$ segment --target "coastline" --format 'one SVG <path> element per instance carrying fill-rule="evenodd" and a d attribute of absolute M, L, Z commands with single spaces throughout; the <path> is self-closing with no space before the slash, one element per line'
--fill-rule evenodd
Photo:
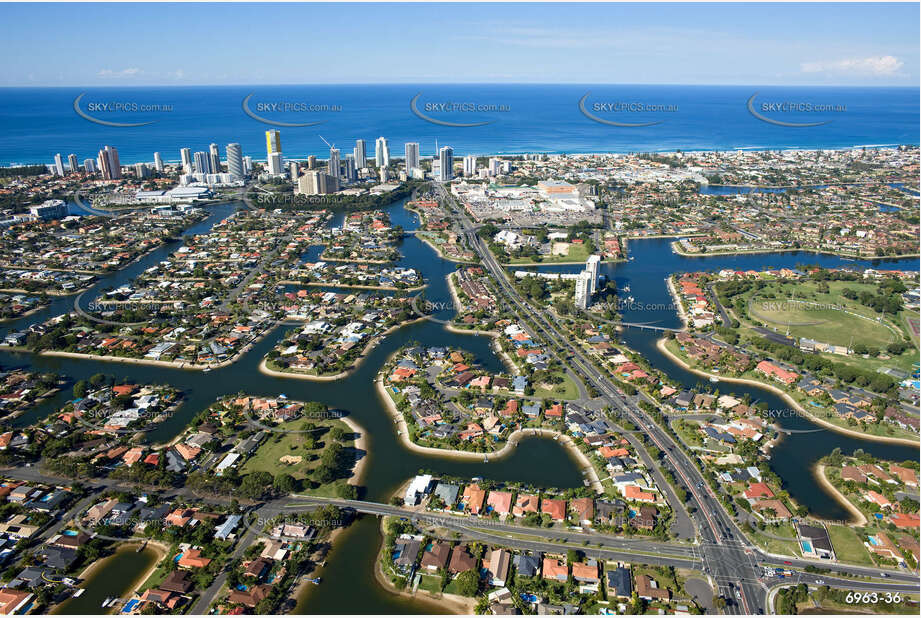
<path fill-rule="evenodd" d="M 657 349 L 678 365 L 687 370 L 703 377 L 715 377 L 721 382 L 737 383 L 750 385 L 769 390 L 780 397 L 804 417 L 817 424 L 839 433 L 864 440 L 919 447 L 919 442 L 904 438 L 900 438 L 870 435 L 843 428 L 817 417 L 805 409 L 786 392 L 774 385 L 746 378 L 734 378 L 706 372 L 692 367 L 683 360 L 671 352 L 665 345 L 665 338 L 660 338 L 656 344 Z"/>
<path fill-rule="evenodd" d="M 825 474 L 825 464 L 818 464 L 813 469 L 814 475 L 821 486 L 827 490 L 840 504 L 854 516 L 855 521 L 850 522 L 850 525 L 859 526 L 865 526 L 867 523 L 867 519 L 864 514 L 843 495 L 830 481 Z"/>
<path fill-rule="evenodd" d="M 583 468 L 583 472 L 595 490 L 603 493 L 603 488 L 593 465 L 586 455 L 575 445 L 570 437 L 556 430 L 541 428 L 518 429 L 509 434 L 503 447 L 497 450 L 486 452 L 475 452 L 424 446 L 419 445 L 410 440 L 406 420 L 387 393 L 383 383 L 383 377 L 379 376 L 375 381 L 377 391 L 397 427 L 400 443 L 409 450 L 419 453 L 457 460 L 500 460 L 510 455 L 518 445 L 518 440 L 530 435 L 545 438 L 555 438 L 576 460 Z"/>

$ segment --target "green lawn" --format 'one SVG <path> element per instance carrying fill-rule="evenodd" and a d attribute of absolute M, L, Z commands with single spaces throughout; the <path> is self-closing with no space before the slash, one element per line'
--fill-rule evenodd
<path fill-rule="evenodd" d="M 562 374 L 563 382 L 554 386 L 552 390 L 541 388 L 536 384 L 534 386 L 534 392 L 533 396 L 542 398 L 570 400 L 577 399 L 579 395 L 577 386 L 567 374 Z"/>
<path fill-rule="evenodd" d="M 839 525 L 829 525 L 827 528 L 831 542 L 837 557 L 840 561 L 855 564 L 870 566 L 874 566 L 870 556 L 858 534 L 850 527 Z"/>
<path fill-rule="evenodd" d="M 257 471 L 265 471 L 275 476 L 286 473 L 299 480 L 306 478 L 313 469 L 319 465 L 323 448 L 329 443 L 329 431 L 334 427 L 339 427 L 350 437 L 352 432 L 345 423 L 336 419 L 309 420 L 299 419 L 280 426 L 291 431 L 303 431 L 308 423 L 318 430 L 313 433 L 273 433 L 246 462 L 241 471 L 244 474 Z M 283 456 L 301 457 L 301 462 L 288 464 L 280 461 Z M 354 439 L 345 439 L 341 444 L 347 448 L 354 447 Z"/>
<path fill-rule="evenodd" d="M 798 557 L 801 555 L 792 524 L 785 524 L 781 526 L 769 527 L 763 532 L 757 531 L 748 535 L 752 540 L 761 547 L 770 553 L 794 556 Z M 782 540 L 774 537 L 780 537 L 789 538 L 789 541 Z"/>
<path fill-rule="evenodd" d="M 529 257 L 525 258 L 512 258 L 506 263 L 514 265 L 538 264 L 550 264 L 564 262 L 584 262 L 590 255 L 585 244 L 569 244 L 567 255 L 552 255 L 540 256 L 539 261 Z"/>

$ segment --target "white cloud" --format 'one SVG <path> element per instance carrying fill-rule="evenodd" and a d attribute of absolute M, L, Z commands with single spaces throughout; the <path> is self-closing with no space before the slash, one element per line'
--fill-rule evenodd
<path fill-rule="evenodd" d="M 801 71 L 805 73 L 820 73 L 849 74 L 879 76 L 896 76 L 905 63 L 893 56 L 887 55 L 885 56 L 875 56 L 859 59 L 847 59 L 831 62 L 807 62 L 801 64 Z"/>
<path fill-rule="evenodd" d="M 132 78 L 137 76 L 142 73 L 141 69 L 134 67 L 115 71 L 108 69 L 102 69 L 97 73 L 97 77 L 111 79 Z"/>

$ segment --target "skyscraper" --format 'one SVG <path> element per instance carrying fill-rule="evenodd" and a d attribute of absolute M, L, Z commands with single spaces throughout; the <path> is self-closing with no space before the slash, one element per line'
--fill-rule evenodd
<path fill-rule="evenodd" d="M 314 155 L 310 155 L 308 156 L 307 165 L 309 170 L 313 170 L 316 169 L 316 156 Z"/>
<path fill-rule="evenodd" d="M 232 175 L 235 180 L 243 180 L 245 176 L 245 170 L 241 147 L 239 143 L 231 143 L 226 146 L 226 153 L 228 168 L 228 172 Z"/>
<path fill-rule="evenodd" d="M 92 174 L 96 172 L 97 168 L 95 160 L 89 158 L 85 159 L 83 164 L 84 170 L 87 174 Z"/>
<path fill-rule="evenodd" d="M 163 162 L 161 156 L 159 152 L 154 152 L 154 166 L 157 172 L 162 172 L 164 168 Z"/>
<path fill-rule="evenodd" d="M 59 152 L 54 157 L 54 166 L 53 164 L 54 173 L 59 176 L 64 176 L 64 168 L 62 156 Z"/>
<path fill-rule="evenodd" d="M 363 139 L 357 139 L 355 148 L 353 149 L 353 153 L 355 164 L 358 169 L 364 168 L 366 165 L 366 141 Z"/>
<path fill-rule="evenodd" d="M 355 164 L 355 160 L 353 155 L 347 155 L 343 163 L 344 176 L 346 180 L 350 182 L 354 182 L 357 178 L 357 169 Z"/>
<path fill-rule="evenodd" d="M 222 169 L 220 158 L 218 144 L 212 143 L 209 147 L 209 156 L 211 173 L 221 173 Z"/>
<path fill-rule="evenodd" d="M 110 180 L 122 178 L 120 162 L 117 150 L 113 147 L 106 145 L 98 154 L 98 166 L 102 173 L 103 179 Z"/>
<path fill-rule="evenodd" d="M 280 139 L 280 132 L 277 130 L 267 130 L 266 135 L 267 155 L 275 153 L 281 153 L 282 149 Z"/>
<path fill-rule="evenodd" d="M 297 161 L 290 161 L 288 164 L 288 172 L 290 177 L 292 181 L 297 181 L 299 174 L 299 167 Z"/>
<path fill-rule="evenodd" d="M 420 167 L 420 147 L 418 142 L 410 142 L 405 144 L 404 148 L 405 154 L 405 163 L 407 174 L 409 174 L 413 168 L 416 168 Z"/>
<path fill-rule="evenodd" d="M 283 157 L 281 152 L 275 152 L 268 155 L 267 162 L 269 173 L 274 175 L 283 174 Z"/>
<path fill-rule="evenodd" d="M 72 154 L 68 155 L 68 165 L 70 173 L 74 173 L 79 171 L 79 164 L 76 155 L 72 153 Z"/>
<path fill-rule="evenodd" d="M 590 285 L 591 273 L 587 270 L 583 270 L 579 275 L 575 282 L 575 288 L 574 303 L 577 308 L 584 310 L 589 307 L 591 298 Z"/>
<path fill-rule="evenodd" d="M 382 136 L 376 140 L 375 149 L 375 162 L 378 167 L 387 167 L 390 163 L 390 154 L 388 140 Z"/>
<path fill-rule="evenodd" d="M 183 169 L 183 173 L 187 174 L 192 173 L 193 169 L 193 165 L 191 152 L 190 148 L 182 148 L 180 151 L 181 158 L 181 162 Z"/>
<path fill-rule="evenodd" d="M 596 293 L 597 289 L 597 284 L 599 276 L 599 272 L 601 257 L 596 254 L 592 254 L 587 259 L 585 267 L 585 271 L 589 273 L 590 279 L 589 294 L 592 295 Z"/>
<path fill-rule="evenodd" d="M 193 159 L 194 163 L 194 169 L 195 173 L 206 174 L 212 173 L 210 166 L 210 158 L 207 152 L 199 151 L 194 153 Z"/>
<path fill-rule="evenodd" d="M 340 177 L 340 150 L 331 146 L 328 164 L 328 175 L 329 175 L 337 179 Z"/>
<path fill-rule="evenodd" d="M 449 146 L 444 146 L 439 151 L 440 180 L 446 182 L 453 179 L 453 149 Z"/>
<path fill-rule="evenodd" d="M 477 159 L 475 155 L 466 155 L 463 160 L 463 168 L 464 176 L 470 177 L 476 175 L 476 167 Z"/>

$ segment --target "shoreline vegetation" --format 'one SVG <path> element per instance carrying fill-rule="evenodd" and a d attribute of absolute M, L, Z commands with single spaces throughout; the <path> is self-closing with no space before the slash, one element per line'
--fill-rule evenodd
<path fill-rule="evenodd" d="M 510 433 L 505 443 L 500 449 L 486 452 L 475 452 L 418 445 L 410 439 L 408 424 L 403 414 L 399 411 L 383 385 L 383 377 L 379 375 L 375 382 L 377 392 L 385 405 L 394 423 L 401 444 L 409 450 L 419 453 L 457 460 L 484 460 L 489 461 L 500 460 L 510 455 L 517 446 L 520 439 L 530 436 L 551 439 L 558 442 L 582 468 L 583 476 L 587 477 L 593 489 L 603 494 L 602 485 L 593 465 L 586 455 L 578 448 L 569 436 L 559 431 L 545 428 L 534 428 L 518 429 Z"/>
<path fill-rule="evenodd" d="M 867 256 L 810 248 L 792 248 L 762 249 L 703 252 L 692 253 L 682 250 L 679 243 L 675 241 L 670 244 L 672 251 L 682 257 L 693 257 L 730 256 L 781 253 L 791 253 L 800 252 L 821 255 L 830 255 L 845 259 L 860 260 L 891 260 L 913 258 L 921 256 L 919 253 L 878 256 Z"/>
<path fill-rule="evenodd" d="M 735 378 L 706 372 L 692 367 L 685 361 L 668 350 L 665 344 L 666 338 L 660 338 L 656 344 L 658 350 L 684 369 L 703 377 L 712 378 L 717 378 L 719 382 L 737 383 L 750 385 L 768 390 L 779 396 L 805 418 L 814 423 L 836 432 L 865 440 L 919 447 L 919 442 L 912 439 L 872 435 L 844 428 L 829 422 L 816 416 L 805 409 L 786 392 L 775 385 L 747 378 Z"/>
<path fill-rule="evenodd" d="M 849 524 L 856 526 L 864 526 L 868 523 L 865 515 L 832 484 L 825 474 L 826 465 L 822 464 L 817 464 L 813 469 L 814 476 L 821 486 L 830 494 L 834 497 L 836 501 L 850 513 L 854 519 Z"/>
<path fill-rule="evenodd" d="M 281 371 L 267 367 L 268 358 L 263 358 L 258 367 L 259 371 L 265 375 L 276 377 L 301 379 L 311 381 L 324 382 L 333 381 L 345 378 L 358 369 L 373 349 L 379 345 L 390 334 L 401 328 L 417 323 L 428 318 L 422 316 L 393 325 L 369 341 L 351 366 L 344 371 L 331 375 L 318 375 L 288 371 Z"/>
<path fill-rule="evenodd" d="M 375 559 L 374 574 L 376 582 L 388 593 L 409 599 L 416 603 L 420 602 L 438 605 L 455 615 L 474 615 L 477 599 L 448 593 L 441 593 L 436 595 L 425 590 L 417 588 L 415 593 L 397 589 L 384 573 L 382 563 L 386 546 L 386 531 L 384 527 L 386 518 L 382 517 L 379 525 L 380 539 L 380 547 Z"/>

